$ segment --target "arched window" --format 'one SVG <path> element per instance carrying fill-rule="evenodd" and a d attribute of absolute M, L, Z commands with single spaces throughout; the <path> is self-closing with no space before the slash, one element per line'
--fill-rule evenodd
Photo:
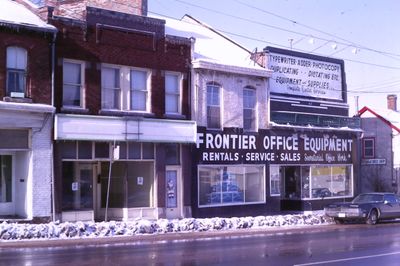
<path fill-rule="evenodd" d="M 27 51 L 22 48 L 14 46 L 7 47 L 7 60 L 6 64 L 7 68 L 6 91 L 7 96 L 16 97 L 25 97 L 26 91 L 26 83 L 27 61 Z"/>
<path fill-rule="evenodd" d="M 217 129 L 221 128 L 221 123 L 220 92 L 220 85 L 215 83 L 208 83 L 207 86 L 207 127 L 209 128 L 213 128 Z"/>
<path fill-rule="evenodd" d="M 244 130 L 256 130 L 256 91 L 254 88 L 250 87 L 245 87 L 243 90 L 243 126 Z"/>

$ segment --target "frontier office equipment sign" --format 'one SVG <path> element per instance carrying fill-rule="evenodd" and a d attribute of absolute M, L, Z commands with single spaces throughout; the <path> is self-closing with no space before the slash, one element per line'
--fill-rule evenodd
<path fill-rule="evenodd" d="M 352 163 L 353 137 L 345 133 L 341 133 L 303 132 L 302 133 L 276 130 L 261 130 L 256 134 L 240 134 L 229 132 L 210 132 L 198 129 L 196 146 L 197 150 L 198 161 L 204 163 L 213 163 L 217 164 L 226 163 L 252 164 L 257 163 L 290 164 L 330 164 L 339 163 Z"/>
<path fill-rule="evenodd" d="M 343 100 L 342 93 L 342 81 L 343 61 L 335 59 L 320 57 L 312 55 L 306 58 L 306 54 L 273 48 L 268 53 L 268 68 L 272 70 L 273 74 L 270 80 L 270 91 L 273 93 L 285 94 L 308 97 L 338 100 Z M 286 51 L 290 53 L 288 55 L 279 51 Z M 320 61 L 324 59 L 326 61 Z"/>

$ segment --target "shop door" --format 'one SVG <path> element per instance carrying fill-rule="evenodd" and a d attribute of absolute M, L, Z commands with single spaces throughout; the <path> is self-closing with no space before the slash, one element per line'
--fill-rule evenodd
<path fill-rule="evenodd" d="M 13 155 L 0 155 L 0 216 L 15 215 L 15 189 L 13 169 Z"/>
<path fill-rule="evenodd" d="M 168 166 L 166 169 L 165 191 L 166 203 L 166 217 L 169 219 L 180 218 L 182 217 L 182 213 L 181 190 L 181 178 L 180 169 L 177 167 Z"/>
<path fill-rule="evenodd" d="M 74 209 L 78 210 L 89 209 L 93 209 L 93 173 L 94 173 L 93 169 L 94 165 L 91 163 L 78 163 L 78 172 L 75 181 L 72 186 L 73 186 L 73 191 L 75 191 L 74 196 Z"/>
<path fill-rule="evenodd" d="M 300 180 L 301 182 L 300 173 L 300 168 L 298 167 L 291 166 L 287 166 L 283 168 L 284 170 L 283 174 L 284 176 L 284 198 L 289 199 L 300 199 L 301 197 Z"/>

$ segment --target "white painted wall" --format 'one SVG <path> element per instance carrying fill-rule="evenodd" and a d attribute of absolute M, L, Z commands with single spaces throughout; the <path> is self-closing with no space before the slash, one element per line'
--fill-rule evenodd
<path fill-rule="evenodd" d="M 199 69 L 195 69 L 195 86 L 194 90 L 195 96 L 193 104 L 197 106 L 194 108 L 193 119 L 197 122 L 198 126 L 207 126 L 207 93 L 206 84 L 209 82 L 216 82 L 222 86 L 221 101 L 222 114 L 221 118 L 222 127 L 236 127 L 243 128 L 243 87 L 250 86 L 255 88 L 257 92 L 257 115 L 256 115 L 258 127 L 262 129 L 268 128 L 269 117 L 268 104 L 269 99 L 268 94 L 268 84 L 266 78 L 247 75 L 236 74 L 228 72 L 230 68 L 227 68 L 227 72 L 222 72 L 211 70 Z"/>
<path fill-rule="evenodd" d="M 30 204 L 29 195 L 31 194 L 31 199 L 32 203 L 31 208 L 33 217 L 51 217 L 51 187 L 52 165 L 52 136 L 51 132 L 53 119 L 49 118 L 40 132 L 38 129 L 34 129 L 32 135 L 32 150 L 30 158 L 30 173 L 32 182 L 28 184 L 28 209 Z"/>

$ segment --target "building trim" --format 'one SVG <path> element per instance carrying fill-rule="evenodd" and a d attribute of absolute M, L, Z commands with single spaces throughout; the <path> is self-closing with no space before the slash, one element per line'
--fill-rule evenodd
<path fill-rule="evenodd" d="M 160 143 L 164 142 L 183 143 L 195 143 L 196 139 L 196 122 L 192 121 L 182 120 L 152 119 L 139 117 L 135 118 L 131 117 L 93 116 L 88 115 L 56 114 L 55 117 L 54 134 L 55 140 L 81 140 L 104 141 L 129 141 L 152 142 L 156 142 Z"/>

